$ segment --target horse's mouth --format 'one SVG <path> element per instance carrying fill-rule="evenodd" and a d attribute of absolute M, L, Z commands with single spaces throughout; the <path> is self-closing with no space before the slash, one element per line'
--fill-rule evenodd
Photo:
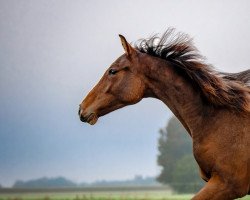
<path fill-rule="evenodd" d="M 80 120 L 83 122 L 89 123 L 90 125 L 94 125 L 97 121 L 98 120 L 98 116 L 94 113 L 91 113 L 91 114 L 85 117 L 80 116 Z"/>

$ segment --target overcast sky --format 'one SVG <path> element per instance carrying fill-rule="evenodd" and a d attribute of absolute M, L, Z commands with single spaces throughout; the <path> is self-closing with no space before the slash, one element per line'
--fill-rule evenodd
<path fill-rule="evenodd" d="M 235 72 L 250 68 L 250 1 L 244 0 L 173 1 L 154 0 L 150 1 L 140 0 L 73 1 L 59 0 L 0 0 L 0 141 L 0 184 L 10 186 L 18 179 L 26 180 L 45 176 L 50 177 L 63 176 L 78 182 L 91 181 L 103 179 L 125 179 L 132 178 L 138 174 L 145 176 L 155 176 L 160 172 L 156 162 L 158 130 L 166 125 L 167 121 L 172 114 L 160 101 L 153 99 L 144 100 L 138 104 L 120 110 L 101 118 L 94 127 L 80 122 L 77 115 L 78 105 L 103 74 L 104 70 L 123 52 L 118 36 L 119 33 L 125 35 L 130 42 L 134 42 L 138 39 L 150 36 L 155 33 L 161 33 L 169 27 L 174 27 L 192 36 L 197 47 L 210 63 L 222 71 Z"/>

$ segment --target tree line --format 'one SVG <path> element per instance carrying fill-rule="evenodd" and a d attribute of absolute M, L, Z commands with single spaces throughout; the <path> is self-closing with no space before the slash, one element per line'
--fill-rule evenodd
<path fill-rule="evenodd" d="M 70 180 L 63 177 L 59 177 L 49 178 L 46 177 L 35 179 L 24 181 L 19 180 L 15 182 L 12 188 L 66 188 L 87 187 L 113 187 L 118 186 L 123 187 L 131 186 L 129 187 L 138 186 L 157 186 L 161 185 L 155 180 L 155 177 L 143 177 L 140 175 L 136 175 L 133 179 L 123 180 L 108 180 L 110 181 L 105 180 L 95 181 L 91 183 L 81 182 L 83 183 L 74 183 L 76 182 Z"/>

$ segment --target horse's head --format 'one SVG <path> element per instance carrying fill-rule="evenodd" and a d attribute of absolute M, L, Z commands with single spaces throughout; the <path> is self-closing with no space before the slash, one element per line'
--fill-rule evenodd
<path fill-rule="evenodd" d="M 123 46 L 125 51 L 125 53 L 116 60 L 107 70 L 99 82 L 89 93 L 80 105 L 79 112 L 79 116 L 82 122 L 86 122 L 92 125 L 96 123 L 99 117 L 109 113 L 115 110 L 123 107 L 129 105 L 134 104 L 140 101 L 143 97 L 145 89 L 145 84 L 143 78 L 140 74 L 139 59 L 139 52 L 130 45 L 122 35 L 119 35 Z"/>

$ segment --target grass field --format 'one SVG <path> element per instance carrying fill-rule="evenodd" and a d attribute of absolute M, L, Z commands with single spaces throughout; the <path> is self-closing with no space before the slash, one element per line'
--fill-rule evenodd
<path fill-rule="evenodd" d="M 174 194 L 173 195 L 171 191 L 162 189 L 156 190 L 149 189 L 145 190 L 142 189 L 138 190 L 134 189 L 128 190 L 99 190 L 91 189 L 89 192 L 88 190 L 80 191 L 81 190 L 75 191 L 65 190 L 55 191 L 52 190 L 46 191 L 0 191 L 0 200 L 189 200 L 194 195 L 190 194 L 182 195 Z M 250 200 L 250 196 L 245 196 L 247 197 L 241 198 L 241 200 Z"/>
<path fill-rule="evenodd" d="M 167 195 L 163 197 L 145 196 L 146 195 L 134 196 L 120 195 L 118 196 L 110 194 L 111 195 L 66 195 L 62 194 L 56 195 L 42 195 L 30 195 L 29 194 L 25 195 L 16 196 L 14 195 L 0 196 L 0 200 L 189 200 L 194 195 L 185 194 L 187 195 Z M 250 199 L 249 195 L 248 197 L 240 198 L 243 200 L 250 200 Z"/>

